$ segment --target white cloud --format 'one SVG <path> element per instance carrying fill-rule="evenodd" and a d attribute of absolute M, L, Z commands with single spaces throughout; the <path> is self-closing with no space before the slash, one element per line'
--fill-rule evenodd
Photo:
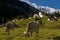
<path fill-rule="evenodd" d="M 32 3 L 28 1 L 30 0 L 19 0 L 25 2 L 32 6 L 33 7 L 37 8 L 39 7 L 35 4 L 37 3 Z"/>
<path fill-rule="evenodd" d="M 45 11 L 49 13 L 52 13 L 56 11 L 56 9 L 46 6 L 41 6 L 39 7 L 45 9 L 42 11 Z"/>
<path fill-rule="evenodd" d="M 46 6 L 46 9 L 50 10 L 51 13 L 55 12 L 56 9 Z"/>
<path fill-rule="evenodd" d="M 40 8 L 44 8 L 46 11 L 51 13 L 55 11 L 56 9 L 46 6 L 39 6 L 35 4 L 37 3 L 32 3 L 28 1 L 30 0 L 19 0 L 25 2 L 32 6 L 32 7 L 36 7 L 35 8 L 40 10 Z"/>
<path fill-rule="evenodd" d="M 36 8 L 39 7 L 34 3 L 32 3 L 32 6 Z"/>
<path fill-rule="evenodd" d="M 37 7 L 36 3 L 32 3 L 28 1 L 26 1 L 27 3 L 31 5 L 31 6 L 36 8 L 37 9 L 38 9 L 38 5 Z"/>

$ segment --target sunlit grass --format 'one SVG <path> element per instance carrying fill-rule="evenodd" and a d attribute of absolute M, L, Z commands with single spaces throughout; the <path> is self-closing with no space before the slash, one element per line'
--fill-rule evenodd
<path fill-rule="evenodd" d="M 23 32 L 26 31 L 27 25 L 29 22 L 35 20 L 33 19 L 22 19 L 16 22 L 15 23 L 21 27 L 19 28 L 15 28 L 13 32 L 12 29 L 9 34 L 5 32 L 5 28 L 3 27 L 4 28 L 0 28 L 0 40 L 49 40 L 49 37 L 53 37 L 52 38 L 56 36 L 60 36 L 60 29 L 53 29 L 56 27 L 60 26 L 60 19 L 57 20 L 59 21 L 52 23 L 54 22 L 49 22 L 48 23 L 47 18 L 43 18 L 42 21 L 43 19 L 43 24 L 40 28 L 39 33 L 37 37 L 34 36 L 34 32 L 32 37 L 25 37 Z"/>

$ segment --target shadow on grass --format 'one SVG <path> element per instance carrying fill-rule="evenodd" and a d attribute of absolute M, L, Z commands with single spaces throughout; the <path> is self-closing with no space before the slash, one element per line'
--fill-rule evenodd
<path fill-rule="evenodd" d="M 56 40 L 60 40 L 60 36 L 57 36 L 52 39 Z"/>

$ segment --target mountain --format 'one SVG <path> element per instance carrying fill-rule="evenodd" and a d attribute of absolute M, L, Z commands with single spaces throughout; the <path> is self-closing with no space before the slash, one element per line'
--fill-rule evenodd
<path fill-rule="evenodd" d="M 60 13 L 60 9 L 57 9 L 46 6 L 40 6 L 35 4 L 37 3 L 32 3 L 27 0 L 20 0 L 27 3 L 33 7 L 39 10 L 40 11 L 50 14 L 55 13 L 53 12 L 58 12 L 59 11 Z"/>
<path fill-rule="evenodd" d="M 52 13 L 56 11 L 57 11 L 57 9 L 46 6 L 39 6 L 35 4 L 37 3 L 32 3 L 27 0 L 20 0 L 27 3 L 33 7 L 37 9 L 46 13 Z"/>
<path fill-rule="evenodd" d="M 52 13 L 56 11 L 56 9 L 46 6 L 41 6 L 40 5 L 39 10 L 44 12 L 47 13 Z"/>
<path fill-rule="evenodd" d="M 18 16 L 20 17 L 23 16 L 25 18 L 29 17 L 29 14 L 31 17 L 34 13 L 38 13 L 39 10 L 36 9 L 37 9 L 31 6 L 27 3 L 19 0 L 0 0 L 0 21 L 1 21 L 0 23 L 2 22 L 2 19 L 4 22 L 6 22 L 6 20 L 10 19 L 9 20 L 11 20 L 17 17 Z M 31 14 L 31 15 L 30 14 Z"/>

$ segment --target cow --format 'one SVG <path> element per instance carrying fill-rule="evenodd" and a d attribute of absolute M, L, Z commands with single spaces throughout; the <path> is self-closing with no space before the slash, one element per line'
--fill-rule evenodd
<path fill-rule="evenodd" d="M 25 37 L 31 37 L 33 33 L 34 31 L 37 37 L 38 36 L 39 30 L 40 27 L 38 26 L 42 24 L 42 21 L 40 20 L 37 21 L 33 21 L 28 23 L 27 31 L 25 32 L 23 33 L 25 33 Z"/>
<path fill-rule="evenodd" d="M 14 22 L 11 21 L 4 25 L 6 28 L 5 32 L 6 30 L 6 32 L 10 32 L 10 30 L 13 30 L 13 32 L 15 28 L 19 28 L 19 26 Z"/>
<path fill-rule="evenodd" d="M 60 16 L 59 12 L 55 13 L 57 12 L 51 13 L 45 13 L 41 11 L 42 12 L 38 12 L 40 13 L 41 16 L 41 14 L 49 19 L 47 20 L 52 22 L 59 21 L 57 20 Z"/>

